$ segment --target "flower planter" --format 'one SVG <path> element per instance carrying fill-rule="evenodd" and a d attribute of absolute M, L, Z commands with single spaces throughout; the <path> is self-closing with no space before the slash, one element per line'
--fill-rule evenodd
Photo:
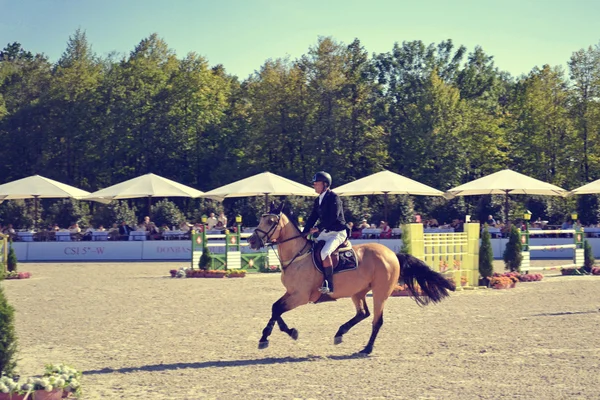
<path fill-rule="evenodd" d="M 34 400 L 59 400 L 61 399 L 63 394 L 63 390 L 61 389 L 55 389 L 51 391 L 39 390 L 37 390 L 32 393 L 34 397 L 28 397 Z"/>

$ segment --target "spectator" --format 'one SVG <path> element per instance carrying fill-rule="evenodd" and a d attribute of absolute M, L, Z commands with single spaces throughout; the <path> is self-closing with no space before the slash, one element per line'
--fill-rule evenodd
<path fill-rule="evenodd" d="M 380 234 L 380 238 L 384 239 L 388 239 L 391 238 L 392 232 L 392 230 L 387 222 L 383 221 L 383 226 Z"/>
<path fill-rule="evenodd" d="M 488 226 L 492 227 L 496 227 L 496 222 L 492 215 L 489 215 L 487 220 L 486 222 Z"/>
<path fill-rule="evenodd" d="M 208 228 L 206 229 L 210 230 L 214 228 L 217 225 L 218 221 L 216 217 L 215 219 L 215 215 L 214 213 L 210 213 L 208 218 L 207 221 Z"/>
<path fill-rule="evenodd" d="M 81 229 L 78 224 L 79 223 L 74 223 L 69 229 L 70 232 L 73 233 L 77 233 L 75 234 L 81 233 Z"/>
<path fill-rule="evenodd" d="M 129 236 L 130 232 L 134 231 L 133 230 L 125 221 L 122 221 L 121 226 L 119 226 L 118 231 L 121 236 Z"/>
<path fill-rule="evenodd" d="M 362 229 L 369 228 L 369 224 L 368 224 L 366 219 L 362 219 L 359 225 L 359 229 Z"/>
<path fill-rule="evenodd" d="M 225 216 L 224 212 L 220 212 L 218 219 L 217 217 L 218 222 L 221 222 L 222 226 L 223 227 L 227 227 L 227 221 L 228 221 L 226 216 Z"/>

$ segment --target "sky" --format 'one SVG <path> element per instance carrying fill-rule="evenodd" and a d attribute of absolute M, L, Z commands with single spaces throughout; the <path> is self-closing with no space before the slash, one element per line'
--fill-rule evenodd
<path fill-rule="evenodd" d="M 57 61 L 65 50 L 67 40 L 78 28 L 84 30 L 94 52 L 103 58 L 112 52 L 127 54 L 144 38 L 155 32 L 182 58 L 191 50 L 205 57 L 210 65 L 223 64 L 228 72 L 244 79 L 257 70 L 270 58 L 288 57 L 295 59 L 307 53 L 310 47 L 316 44 L 319 36 L 329 36 L 347 45 L 357 37 L 369 54 L 390 52 L 395 42 L 420 40 L 427 44 L 450 39 L 457 45 L 465 45 L 470 53 L 477 45 L 494 58 L 495 64 L 500 70 L 519 76 L 545 64 L 566 66 L 573 52 L 600 43 L 600 0 L 504 0 L 500 1 L 474 0 L 361 0 L 195 0 L 0 0 L 0 49 L 9 43 L 19 42 L 25 50 L 47 55 L 52 62 Z"/>

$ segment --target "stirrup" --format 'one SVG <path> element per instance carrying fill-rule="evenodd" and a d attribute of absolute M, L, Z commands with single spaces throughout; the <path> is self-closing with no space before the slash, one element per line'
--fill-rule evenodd
<path fill-rule="evenodd" d="M 323 285 L 319 288 L 319 292 L 322 294 L 328 294 L 332 293 L 329 288 L 329 287 L 326 280 Z"/>

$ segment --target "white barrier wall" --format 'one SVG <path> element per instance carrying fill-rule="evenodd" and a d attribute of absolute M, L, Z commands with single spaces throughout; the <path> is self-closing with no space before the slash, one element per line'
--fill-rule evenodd
<path fill-rule="evenodd" d="M 181 241 L 171 240 L 169 241 L 118 241 L 96 242 L 14 242 L 13 247 L 19 261 L 115 261 L 119 260 L 140 261 L 181 260 L 189 261 L 191 257 L 191 245 L 189 241 Z M 537 250 L 531 251 L 531 259 L 538 259 L 573 258 L 573 249 Z M 396 253 L 400 251 L 402 244 L 401 239 L 386 239 L 382 240 L 372 239 L 370 240 L 351 240 L 355 244 L 377 242 L 386 246 Z M 536 238 L 530 240 L 530 245 L 570 244 L 574 242 L 572 238 Z M 491 239 L 495 259 L 501 259 L 508 239 Z M 596 259 L 600 259 L 600 238 L 588 238 L 587 240 L 591 245 Z"/>

